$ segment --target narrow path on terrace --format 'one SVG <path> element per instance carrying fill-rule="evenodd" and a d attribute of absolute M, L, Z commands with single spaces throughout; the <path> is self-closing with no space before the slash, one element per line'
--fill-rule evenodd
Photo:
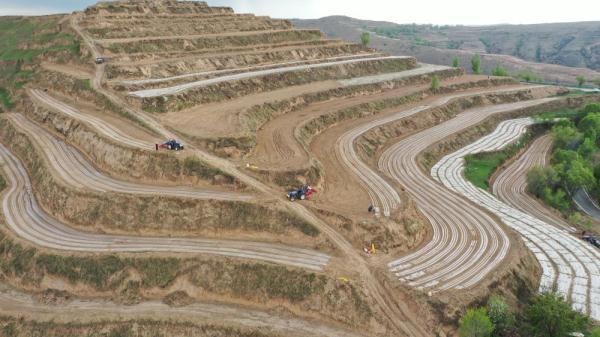
<path fill-rule="evenodd" d="M 63 181 L 75 188 L 90 189 L 99 192 L 109 192 L 148 195 L 157 195 L 201 199 L 244 201 L 252 200 L 253 196 L 236 193 L 207 189 L 192 188 L 184 186 L 169 187 L 155 186 L 130 182 L 112 178 L 100 172 L 74 147 L 58 139 L 49 132 L 20 114 L 9 113 L 5 116 L 12 122 L 13 126 L 25 132 L 30 138 L 36 142 L 46 158 L 52 169 Z"/>
<path fill-rule="evenodd" d="M 220 83 L 258 77 L 263 76 L 290 72 L 321 68 L 349 64 L 382 60 L 403 59 L 410 58 L 406 56 L 382 56 L 378 57 L 371 57 L 311 64 L 252 71 L 222 76 L 163 88 L 141 90 L 128 93 L 130 95 L 142 98 L 165 96 L 173 95 L 193 88 L 202 87 L 215 84 Z"/>
<path fill-rule="evenodd" d="M 237 68 L 232 68 L 200 72 L 190 73 L 168 77 L 147 79 L 127 80 L 120 81 L 118 83 L 138 85 L 159 83 L 182 79 L 193 77 L 211 76 L 216 75 L 226 74 L 241 73 L 258 70 L 273 69 L 287 66 L 303 64 L 308 65 L 315 63 L 353 59 L 358 59 L 376 56 L 381 54 L 379 53 L 371 53 L 369 54 L 362 54 L 342 56 L 333 57 L 318 59 L 302 60 L 289 62 L 275 63 L 249 67 Z"/>
<path fill-rule="evenodd" d="M 95 42 L 101 45 L 106 45 L 123 43 L 148 41 L 163 40 L 169 40 L 186 39 L 190 40 L 195 39 L 211 37 L 240 36 L 261 35 L 266 34 L 292 32 L 300 32 L 304 31 L 309 32 L 316 32 L 316 29 L 280 29 L 278 30 L 270 30 L 248 31 L 240 31 L 221 33 L 201 34 L 179 35 L 152 36 L 120 38 L 100 39 L 96 39 Z"/>
<path fill-rule="evenodd" d="M 227 56 L 233 56 L 231 57 L 264 54 L 271 52 L 278 53 L 288 51 L 294 51 L 300 49 L 304 50 L 309 49 L 347 46 L 351 43 L 340 40 L 324 39 L 307 42 L 303 41 L 295 43 L 290 42 L 286 43 L 277 43 L 271 44 L 269 49 L 266 45 L 259 45 L 257 49 L 256 46 L 236 48 L 228 48 L 206 51 L 195 51 L 159 52 L 152 55 L 161 56 L 169 55 L 158 59 L 152 58 L 147 58 L 148 55 L 144 53 L 135 53 L 124 55 L 115 55 L 110 61 L 111 65 L 120 66 L 139 66 L 176 63 L 180 61 L 194 61 L 200 58 L 217 58 Z"/>
<path fill-rule="evenodd" d="M 0 314 L 18 317 L 30 317 L 36 320 L 71 323 L 75 317 L 78 322 L 97 322 L 101 320 L 122 320 L 154 318 L 179 321 L 185 319 L 198 323 L 206 322 L 220 326 L 239 326 L 254 329 L 266 329 L 285 336 L 357 337 L 362 335 L 337 327 L 299 318 L 277 316 L 271 313 L 237 306 L 212 303 L 195 303 L 181 307 L 172 307 L 158 301 L 147 301 L 132 305 L 120 305 L 112 302 L 99 300 L 74 300 L 68 303 L 57 305 L 39 303 L 33 296 L 19 292 L 4 285 L 0 285 Z"/>
<path fill-rule="evenodd" d="M 568 232 L 546 223 L 499 200 L 485 190 L 476 187 L 465 179 L 463 175 L 464 167 L 464 156 L 474 153 L 497 150 L 516 140 L 526 131 L 526 127 L 533 124 L 533 119 L 524 118 L 502 122 L 493 133 L 456 152 L 446 156 L 432 168 L 431 175 L 449 189 L 480 205 L 499 217 L 506 224 L 518 232 L 522 237 L 526 245 L 534 254 L 540 263 L 543 273 L 539 290 L 554 289 L 570 301 L 574 309 L 589 314 L 594 320 L 600 320 L 600 251 L 583 241 L 575 238 Z"/>
<path fill-rule="evenodd" d="M 37 103 L 47 107 L 52 110 L 60 112 L 76 120 L 79 120 L 92 127 L 98 132 L 104 136 L 124 145 L 148 151 L 155 150 L 155 143 L 161 143 L 161 141 L 151 142 L 133 137 L 118 127 L 111 124 L 100 118 L 82 112 L 76 109 L 40 90 L 35 89 L 31 90 L 28 90 L 28 95 Z"/>
<path fill-rule="evenodd" d="M 391 146 L 381 155 L 378 165 L 381 170 L 407 189 L 420 209 L 429 220 L 433 228 L 433 237 L 429 243 L 415 252 L 389 263 L 390 270 L 402 281 L 413 287 L 435 291 L 469 288 L 484 279 L 488 273 L 500 264 L 509 251 L 510 244 L 509 239 L 494 218 L 471 202 L 443 187 L 422 171 L 417 161 L 418 156 L 430 146 L 441 141 L 445 138 L 480 123 L 490 116 L 544 104 L 557 98 L 544 98 L 507 104 L 489 106 L 468 110 L 450 120 L 408 137 Z"/>
<path fill-rule="evenodd" d="M 527 192 L 527 172 L 534 167 L 541 167 L 545 166 L 548 155 L 552 146 L 552 139 L 551 135 L 544 135 L 535 140 L 519 158 L 502 170 L 493 181 L 492 188 L 492 192 L 496 196 L 503 202 L 509 205 L 533 216 L 549 224 L 554 225 L 561 229 L 571 232 L 576 230 L 564 220 L 561 216 L 544 205 L 538 200 Z"/>
<path fill-rule="evenodd" d="M 344 80 L 338 80 L 339 83 L 344 86 L 348 86 L 363 85 L 402 79 L 407 77 L 423 75 L 435 72 L 440 71 L 451 69 L 450 67 L 430 64 L 419 63 L 419 67 L 401 72 L 389 73 L 372 75 L 360 77 L 353 78 Z"/>
<path fill-rule="evenodd" d="M 19 160 L 4 145 L 0 144 L 0 159 L 6 178 L 10 185 L 9 190 L 3 195 L 2 208 L 8 227 L 18 236 L 39 246 L 61 250 L 88 252 L 169 252 L 218 255 L 259 260 L 314 270 L 321 270 L 327 263 L 329 259 L 328 255 L 311 250 L 280 245 L 264 243 L 227 240 L 170 238 L 149 238 L 130 236 L 95 234 L 78 231 L 58 221 L 50 216 L 40 208 L 32 192 L 32 186 L 26 170 Z"/>

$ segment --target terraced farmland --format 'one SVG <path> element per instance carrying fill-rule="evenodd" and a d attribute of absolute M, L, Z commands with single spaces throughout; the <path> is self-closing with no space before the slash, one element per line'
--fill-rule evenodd
<path fill-rule="evenodd" d="M 0 116 L 0 159 L 5 186 L 2 197 L 4 225 L 0 233 L 0 315 L 22 318 L 21 329 L 35 321 L 47 322 L 48 332 L 59 324 L 102 330 L 115 325 L 173 324 L 173 331 L 190 331 L 201 325 L 236 336 L 247 332 L 257 336 L 433 336 L 438 332 L 454 334 L 463 307 L 483 301 L 490 292 L 502 292 L 512 301 L 519 302 L 519 293 L 553 287 L 573 303 L 573 307 L 599 320 L 597 251 L 574 237 L 565 219 L 557 219 L 524 191 L 523 167 L 540 161 L 527 152 L 496 178 L 493 195 L 472 186 L 462 177 L 462 158 L 469 153 L 497 149 L 515 140 L 533 120 L 529 119 L 504 120 L 600 100 L 600 96 L 568 97 L 564 88 L 518 83 L 509 78 L 467 74 L 461 69 L 424 64 L 410 56 L 385 54 L 365 46 L 328 38 L 318 30 L 295 29 L 289 21 L 236 13 L 231 9 L 193 1 L 139 0 L 98 3 L 80 12 L 59 16 L 53 29 L 76 36 L 81 49 L 67 60 L 45 53 L 30 63 L 31 80 L 11 90 L 13 106 Z M 293 202 L 285 193 L 309 184 L 317 193 Z M 535 142 L 532 149 L 548 144 Z"/>

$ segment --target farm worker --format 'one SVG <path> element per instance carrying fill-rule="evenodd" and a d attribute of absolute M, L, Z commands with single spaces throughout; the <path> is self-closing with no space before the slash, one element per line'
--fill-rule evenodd
<path fill-rule="evenodd" d="M 155 144 L 155 148 L 157 152 L 159 148 L 159 145 L 156 143 Z"/>

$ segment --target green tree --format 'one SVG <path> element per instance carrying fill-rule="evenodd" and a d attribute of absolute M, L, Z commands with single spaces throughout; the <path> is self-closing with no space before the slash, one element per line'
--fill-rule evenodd
<path fill-rule="evenodd" d="M 523 80 L 527 82 L 539 82 L 542 80 L 540 76 L 536 74 L 529 70 L 522 70 L 524 71 L 520 71 L 513 75 L 514 76 L 519 79 Z"/>
<path fill-rule="evenodd" d="M 591 103 L 589 104 L 588 104 L 584 107 L 583 112 L 587 114 L 589 113 L 598 112 L 600 113 L 600 103 Z"/>
<path fill-rule="evenodd" d="M 578 153 L 581 157 L 585 159 L 589 159 L 592 155 L 598 151 L 598 147 L 597 147 L 595 142 L 596 141 L 591 138 L 584 138 L 584 140 L 578 149 Z"/>
<path fill-rule="evenodd" d="M 595 180 L 592 169 L 587 166 L 583 160 L 577 160 L 569 164 L 570 168 L 566 172 L 565 182 L 566 186 L 570 191 L 574 191 L 580 188 L 590 189 L 595 185 Z"/>
<path fill-rule="evenodd" d="M 440 85 L 440 81 L 438 76 L 437 75 L 433 75 L 431 79 L 431 87 L 430 85 L 431 90 L 435 92 L 436 91 L 439 89 Z"/>
<path fill-rule="evenodd" d="M 460 58 L 457 56 L 455 56 L 452 61 L 452 67 L 457 68 L 461 67 L 460 66 Z"/>
<path fill-rule="evenodd" d="M 587 317 L 571 309 L 570 305 L 564 300 L 562 296 L 552 293 L 543 293 L 533 297 L 524 312 L 527 329 L 532 337 L 566 337 L 570 332 L 582 331 L 586 328 L 588 321 Z"/>
<path fill-rule="evenodd" d="M 490 337 L 494 329 L 493 324 L 488 316 L 485 308 L 480 308 L 476 309 L 469 309 L 462 319 L 460 325 L 459 329 L 459 333 L 460 337 Z"/>
<path fill-rule="evenodd" d="M 579 88 L 580 87 L 586 82 L 586 78 L 582 75 L 577 75 L 576 78 Z"/>
<path fill-rule="evenodd" d="M 554 153 L 552 157 L 552 163 L 558 165 L 555 165 L 555 169 L 560 170 L 558 169 L 563 168 L 563 167 L 559 165 L 566 165 L 565 170 L 568 169 L 569 166 L 571 162 L 579 160 L 580 158 L 578 153 L 572 150 L 557 149 Z"/>
<path fill-rule="evenodd" d="M 481 74 L 481 58 L 479 54 L 475 55 L 471 58 L 471 67 L 474 74 Z"/>
<path fill-rule="evenodd" d="M 371 36 L 369 32 L 363 32 L 360 37 L 361 41 L 361 42 L 365 47 L 369 45 L 371 41 Z"/>
<path fill-rule="evenodd" d="M 486 306 L 489 317 L 494 326 L 493 335 L 499 337 L 503 336 L 513 329 L 515 322 L 514 317 L 509 310 L 505 300 L 500 295 L 494 295 L 489 298 Z"/>
<path fill-rule="evenodd" d="M 529 192 L 538 197 L 542 197 L 544 189 L 547 187 L 545 173 L 543 167 L 533 167 L 527 174 L 527 188 Z"/>
<path fill-rule="evenodd" d="M 558 210 L 563 212 L 569 209 L 570 205 L 566 194 L 563 189 L 559 188 L 554 191 L 550 188 L 546 187 L 543 192 L 542 198 L 545 203 Z"/>
<path fill-rule="evenodd" d="M 577 126 L 586 136 L 591 137 L 595 140 L 598 133 L 600 133 L 600 112 L 589 112 L 585 117 L 581 119 Z"/>
<path fill-rule="evenodd" d="M 593 329 L 590 335 L 590 337 L 600 337 L 600 327 L 596 327 L 598 328 Z"/>
<path fill-rule="evenodd" d="M 508 76 L 508 71 L 499 64 L 498 63 L 494 69 L 493 68 L 491 74 L 494 76 Z"/>
<path fill-rule="evenodd" d="M 578 145 L 582 138 L 582 134 L 574 127 L 569 125 L 559 124 L 552 128 L 552 133 L 555 147 L 559 149 L 574 148 Z"/>
<path fill-rule="evenodd" d="M 593 226 L 593 221 L 589 218 L 584 216 L 579 212 L 573 212 L 567 219 L 569 223 L 577 225 L 587 230 L 590 230 Z"/>

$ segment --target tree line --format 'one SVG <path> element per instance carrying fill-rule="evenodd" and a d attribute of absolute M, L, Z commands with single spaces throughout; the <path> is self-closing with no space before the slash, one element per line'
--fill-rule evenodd
<path fill-rule="evenodd" d="M 545 292 L 532 296 L 527 302 L 523 310 L 519 312 L 512 310 L 502 296 L 492 295 L 484 306 L 467 310 L 460 322 L 459 331 L 460 337 L 560 337 L 577 336 L 573 333 L 581 333 L 589 337 L 600 337 L 600 328 L 592 326 L 589 318 L 579 312 L 572 309 L 570 305 L 561 295 L 551 292 Z"/>
<path fill-rule="evenodd" d="M 595 103 L 586 105 L 574 119 L 562 119 L 552 128 L 551 133 L 553 140 L 553 150 L 550 165 L 543 167 L 535 167 L 527 173 L 527 185 L 528 191 L 539 198 L 552 207 L 568 215 L 573 208 L 570 195 L 583 188 L 600 200 L 600 163 L 598 142 L 600 138 L 600 104 Z"/>

